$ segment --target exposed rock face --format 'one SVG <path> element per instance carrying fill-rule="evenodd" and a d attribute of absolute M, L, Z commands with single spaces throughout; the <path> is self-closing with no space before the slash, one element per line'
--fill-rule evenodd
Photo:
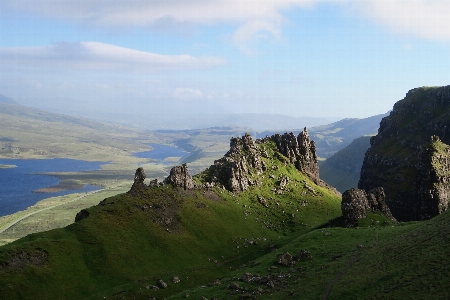
<path fill-rule="evenodd" d="M 272 141 L 276 143 L 279 158 L 285 161 L 285 164 L 291 163 L 300 171 L 311 178 L 315 183 L 321 186 L 326 186 L 334 191 L 335 193 L 341 195 L 336 190 L 329 186 L 319 178 L 319 171 L 315 145 L 313 140 L 311 142 L 306 128 L 296 137 L 293 133 L 278 134 L 254 141 L 251 136 L 247 134 L 241 138 L 232 138 L 230 142 L 230 149 L 223 158 L 216 160 L 207 172 L 208 174 L 203 185 L 208 188 L 220 185 L 226 189 L 233 192 L 239 192 L 247 189 L 252 186 L 261 184 L 258 180 L 252 179 L 255 175 L 259 175 L 268 170 L 263 158 L 268 158 L 266 151 L 257 146 L 267 141 Z M 282 193 L 282 188 L 289 184 L 289 178 L 282 178 L 280 181 L 280 193 Z M 276 170 L 277 166 L 272 166 L 272 170 Z M 270 173 L 269 177 L 274 178 Z"/>
<path fill-rule="evenodd" d="M 434 88 L 419 88 L 409 91 L 404 99 L 396 103 L 390 115 L 382 119 L 377 136 L 371 137 L 371 146 L 366 152 L 361 172 L 358 188 L 368 191 L 376 187 L 383 187 L 386 194 L 386 202 L 395 218 L 401 221 L 420 220 L 432 218 L 447 208 L 444 198 L 447 193 L 447 188 L 444 182 L 439 183 L 440 187 L 431 189 L 431 182 L 438 182 L 438 180 L 446 180 L 444 175 L 440 175 L 439 179 L 434 176 L 429 162 L 433 160 L 430 151 L 422 151 L 429 146 L 431 136 L 436 135 L 440 137 L 445 144 L 450 144 L 450 113 L 450 86 Z M 446 165 L 445 155 L 441 153 L 442 158 L 435 158 Z"/>
<path fill-rule="evenodd" d="M 437 136 L 433 136 L 430 144 L 426 147 L 419 149 L 419 153 L 415 186 L 415 192 L 417 199 L 417 219 L 428 219 L 441 213 L 447 210 L 449 205 L 450 191 L 450 146 L 441 142 Z"/>
<path fill-rule="evenodd" d="M 195 184 L 192 178 L 189 174 L 188 172 L 188 168 L 186 164 L 184 164 L 180 166 L 176 166 L 171 169 L 170 174 L 167 178 L 164 179 L 164 184 L 171 184 L 174 186 L 182 187 L 186 190 L 194 189 L 195 188 Z"/>
<path fill-rule="evenodd" d="M 233 192 L 244 191 L 250 186 L 256 184 L 249 178 L 253 171 L 257 174 L 261 174 L 266 168 L 265 164 L 261 157 L 261 152 L 249 134 L 247 134 L 241 138 L 232 138 L 230 141 L 230 150 L 220 159 L 215 161 L 213 166 L 211 167 L 212 175 L 208 182 L 213 185 L 221 184 L 228 190 Z"/>
<path fill-rule="evenodd" d="M 128 192 L 129 193 L 134 193 L 147 188 L 147 187 L 144 183 L 145 177 L 146 177 L 144 169 L 142 167 L 138 167 L 134 176 L 134 182 L 131 188 Z"/>
<path fill-rule="evenodd" d="M 284 156 L 288 157 L 291 163 L 295 165 L 297 169 L 310 177 L 313 181 L 320 181 L 319 176 L 319 170 L 316 152 L 315 142 L 311 141 L 306 126 L 303 131 L 296 137 L 292 132 L 283 134 L 284 135 L 277 134 L 271 137 L 276 143 L 278 149 Z"/>
<path fill-rule="evenodd" d="M 372 190 L 367 193 L 363 190 L 353 188 L 344 192 L 342 198 L 341 208 L 345 226 L 350 227 L 354 226 L 358 220 L 366 217 L 368 213 L 373 212 L 379 211 L 383 213 L 390 218 L 394 220 L 394 219 L 389 209 L 385 203 L 385 194 L 383 188 L 379 187 Z"/>

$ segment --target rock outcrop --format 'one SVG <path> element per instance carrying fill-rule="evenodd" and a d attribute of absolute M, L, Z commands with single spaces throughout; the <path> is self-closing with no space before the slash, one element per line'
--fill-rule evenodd
<path fill-rule="evenodd" d="M 146 179 L 146 174 L 143 168 L 141 167 L 140 167 L 136 170 L 134 178 L 134 182 L 129 192 L 127 193 L 137 193 L 142 190 L 144 190 L 148 187 L 144 184 L 144 180 Z"/>
<path fill-rule="evenodd" d="M 428 219 L 441 213 L 447 210 L 449 205 L 450 191 L 450 146 L 443 144 L 437 136 L 433 136 L 430 144 L 426 147 L 419 149 L 415 187 L 415 194 L 417 198 L 417 219 Z"/>
<path fill-rule="evenodd" d="M 444 174 L 437 179 L 434 175 L 430 163 L 433 159 L 432 151 L 424 151 L 420 149 L 429 149 L 430 136 L 439 136 L 444 144 L 450 144 L 450 86 L 432 88 L 419 88 L 409 91 L 404 99 L 396 103 L 390 115 L 382 119 L 377 135 L 371 138 L 371 146 L 366 152 L 361 172 L 358 188 L 368 191 L 376 187 L 383 187 L 386 194 L 386 203 L 397 220 L 404 221 L 428 219 L 438 214 L 447 208 L 446 200 L 447 188 L 444 182 L 438 184 L 438 180 L 446 180 Z M 442 160 L 443 170 L 448 168 L 444 154 L 440 152 L 441 158 L 433 158 Z M 437 189 L 431 188 L 431 181 L 439 185 Z"/>
<path fill-rule="evenodd" d="M 281 153 L 289 159 L 292 164 L 294 164 L 297 169 L 310 177 L 314 181 L 320 181 L 319 174 L 318 159 L 317 159 L 315 142 L 310 140 L 306 126 L 303 131 L 296 137 L 293 133 L 286 133 L 282 135 L 278 134 L 272 136 L 271 139 L 275 141 L 278 149 Z"/>
<path fill-rule="evenodd" d="M 185 189 L 185 190 L 189 190 L 194 189 L 196 185 L 195 184 L 192 178 L 189 174 L 188 172 L 188 168 L 186 164 L 182 164 L 184 165 L 173 167 L 170 171 L 170 175 L 166 178 L 164 179 L 163 183 L 166 184 L 170 184 L 177 187 L 181 187 Z"/>
<path fill-rule="evenodd" d="M 241 138 L 232 138 L 230 142 L 230 150 L 220 159 L 215 161 L 213 166 L 207 169 L 204 186 L 207 187 L 222 186 L 226 189 L 233 192 L 239 192 L 247 190 L 251 186 L 257 186 L 261 184 L 255 177 L 262 174 L 268 170 L 263 158 L 269 158 L 265 150 L 257 145 L 270 141 L 275 143 L 277 150 L 277 157 L 282 160 L 286 164 L 293 164 L 298 170 L 306 175 L 318 185 L 322 186 L 326 186 L 336 193 L 340 195 L 335 189 L 329 186 L 319 178 L 319 171 L 315 145 L 314 141 L 311 141 L 306 128 L 296 137 L 293 133 L 278 134 L 254 141 L 248 133 Z M 289 182 L 289 178 L 285 178 L 280 180 L 280 187 L 287 185 Z"/>
<path fill-rule="evenodd" d="M 373 212 L 381 212 L 393 220 L 395 220 L 392 215 L 389 209 L 385 203 L 385 194 L 383 188 L 376 188 L 366 193 L 366 191 L 359 189 L 352 188 L 352 189 L 345 191 L 342 195 L 342 200 L 341 207 L 342 213 L 344 220 L 344 226 L 351 227 L 355 225 L 359 219 L 362 219 L 366 217 L 368 213 Z"/>
<path fill-rule="evenodd" d="M 88 210 L 84 209 L 81 210 L 81 211 L 76 214 L 75 221 L 74 221 L 75 223 L 80 221 L 89 217 L 90 214 Z"/>
<path fill-rule="evenodd" d="M 256 184 L 250 177 L 254 172 L 257 176 L 266 170 L 266 165 L 262 159 L 261 152 L 250 135 L 246 134 L 241 138 L 237 138 L 233 137 L 230 141 L 230 150 L 220 159 L 215 161 L 213 166 L 210 167 L 211 176 L 207 180 L 210 186 L 221 185 L 230 191 L 237 192 L 246 190 L 248 187 Z"/>

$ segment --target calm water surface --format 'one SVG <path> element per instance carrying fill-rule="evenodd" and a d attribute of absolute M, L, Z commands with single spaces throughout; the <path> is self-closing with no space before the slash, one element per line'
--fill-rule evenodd
<path fill-rule="evenodd" d="M 134 156 L 141 158 L 149 158 L 164 162 L 165 159 L 169 157 L 179 157 L 183 158 L 190 154 L 187 152 L 181 149 L 174 147 L 165 145 L 155 144 L 148 144 L 153 148 L 151 151 L 139 152 L 134 154 Z"/>
<path fill-rule="evenodd" d="M 0 216 L 11 214 L 25 209 L 35 204 L 39 201 L 50 197 L 59 196 L 74 193 L 92 191 L 100 188 L 90 185 L 86 186 L 82 189 L 64 191 L 52 193 L 33 193 L 32 191 L 51 186 L 57 185 L 59 181 L 58 177 L 37 174 L 35 173 L 54 172 L 74 172 L 96 170 L 100 169 L 105 162 L 91 162 L 79 160 L 58 158 L 54 159 L 0 159 L 0 164 L 18 166 L 15 168 L 0 168 Z"/>

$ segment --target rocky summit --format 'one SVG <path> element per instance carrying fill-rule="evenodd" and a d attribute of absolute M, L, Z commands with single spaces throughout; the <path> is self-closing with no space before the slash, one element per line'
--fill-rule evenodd
<path fill-rule="evenodd" d="M 371 146 L 366 153 L 361 171 L 361 176 L 357 187 L 368 191 L 377 187 L 383 187 L 386 194 L 386 202 L 396 220 L 405 221 L 430 219 L 446 210 L 448 206 L 448 182 L 447 171 L 450 166 L 448 160 L 448 153 L 446 144 L 450 144 L 450 86 L 431 88 L 425 87 L 410 90 L 404 99 L 396 103 L 390 115 L 382 119 L 379 130 L 377 135 L 371 138 Z"/>
<path fill-rule="evenodd" d="M 318 160 L 314 141 L 311 141 L 306 128 L 296 137 L 293 133 L 276 134 L 262 139 L 253 140 L 249 133 L 240 138 L 232 138 L 230 142 L 230 150 L 220 159 L 215 161 L 213 165 L 205 173 L 203 186 L 208 187 L 221 186 L 225 189 L 234 192 L 245 191 L 251 186 L 260 186 L 262 182 L 255 177 L 267 171 L 268 167 L 262 158 L 270 158 L 264 148 L 257 146 L 268 142 L 275 143 L 277 151 L 275 154 L 277 158 L 283 161 L 285 165 L 290 164 L 294 165 L 296 169 L 309 177 L 317 185 L 331 189 L 334 193 L 339 194 L 335 189 L 328 185 L 319 178 L 319 173 Z"/>

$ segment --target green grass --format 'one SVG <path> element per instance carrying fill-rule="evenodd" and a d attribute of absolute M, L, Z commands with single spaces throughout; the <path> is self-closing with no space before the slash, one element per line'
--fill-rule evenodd
<path fill-rule="evenodd" d="M 240 194 L 235 194 L 219 189 L 208 191 L 201 190 L 185 191 L 166 186 L 146 190 L 139 197 L 123 194 L 108 198 L 102 204 L 88 209 L 90 217 L 63 228 L 30 235 L 0 248 L 0 264 L 10 261 L 14 254 L 23 250 L 31 255 L 39 249 L 43 249 L 49 253 L 49 261 L 42 266 L 28 265 L 22 269 L 7 267 L 0 270 L 0 293 L 9 299 L 38 297 L 47 299 L 58 298 L 63 294 L 65 299 L 77 299 L 89 297 L 93 299 L 108 297 L 122 291 L 121 295 L 137 295 L 144 297 L 166 297 L 227 275 L 230 271 L 269 252 L 269 246 L 273 244 L 281 246 L 287 244 L 300 234 L 308 232 L 340 214 L 340 198 L 328 190 L 317 186 L 292 166 L 285 166 L 279 159 L 267 160 L 268 166 L 275 164 L 279 168 L 272 172 L 276 179 L 265 177 L 263 186 L 251 188 Z M 270 189 L 278 185 L 278 177 L 287 175 L 292 179 L 282 195 L 276 195 Z M 146 289 L 146 285 L 155 285 L 159 277 L 167 282 L 171 288 L 155 291 Z M 268 198 L 269 208 L 264 207 L 257 201 L 257 195 Z M 317 194 L 313 196 L 305 187 L 305 183 L 313 187 Z M 177 284 L 170 283 L 173 276 L 180 276 L 181 282 Z"/>
<path fill-rule="evenodd" d="M 430 221 L 405 223 L 395 225 L 349 229 L 343 228 L 322 228 L 301 235 L 279 249 L 257 259 L 258 265 L 239 269 L 220 279 L 221 285 L 211 286 L 211 282 L 204 284 L 205 288 L 197 287 L 170 297 L 169 299 L 182 299 L 187 292 L 194 299 L 199 299 L 203 296 L 209 299 L 215 297 L 219 299 L 237 299 L 241 293 L 252 293 L 260 286 L 264 293 L 257 299 L 281 299 L 285 298 L 304 299 L 446 299 L 450 296 L 448 276 L 450 275 L 448 252 L 450 241 L 446 236 L 450 233 L 450 214 L 447 212 Z M 271 274 L 275 277 L 285 275 L 289 276 L 273 289 L 265 284 L 247 283 L 237 280 L 246 273 L 257 274 L 263 277 Z M 313 258 L 300 260 L 292 267 L 277 265 L 277 255 L 286 252 L 296 255 L 301 250 L 309 250 Z M 240 286 L 247 290 L 234 294 L 228 286 L 234 282 L 238 282 Z M 276 269 L 270 268 L 276 265 Z"/>

